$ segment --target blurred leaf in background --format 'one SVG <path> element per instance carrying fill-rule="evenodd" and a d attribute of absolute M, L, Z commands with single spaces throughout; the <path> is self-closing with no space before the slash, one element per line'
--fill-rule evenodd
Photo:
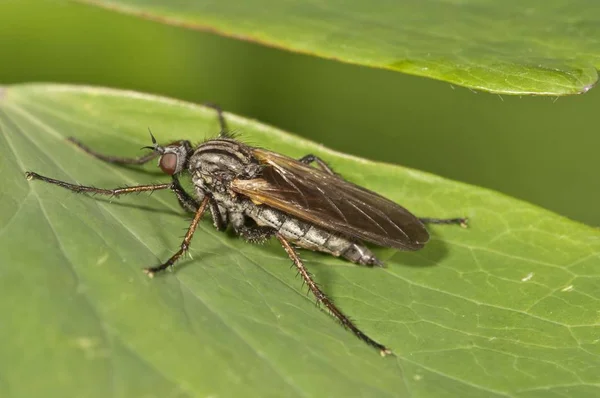
<path fill-rule="evenodd" d="M 595 0 L 547 1 L 542 4 L 517 0 L 494 1 L 484 0 L 455 2 L 406 0 L 392 2 L 384 0 L 330 0 L 326 2 L 252 0 L 248 1 L 227 0 L 203 2 L 193 0 L 171 1 L 126 0 L 75 0 L 80 2 L 188 28 L 204 30 L 294 51 L 377 68 L 385 68 L 446 81 L 472 88 L 504 94 L 530 94 L 561 95 L 587 92 L 598 79 L 596 68 L 600 65 L 600 5 Z"/>

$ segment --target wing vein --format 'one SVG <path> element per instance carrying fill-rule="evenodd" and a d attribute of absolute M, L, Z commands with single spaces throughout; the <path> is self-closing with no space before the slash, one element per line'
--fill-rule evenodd
<path fill-rule="evenodd" d="M 345 214 L 341 211 L 334 201 L 329 197 L 322 188 L 315 184 L 312 185 L 323 195 L 323 197 L 331 206 L 341 217 L 344 221 L 345 223 L 349 223 L 347 218 Z"/>
<path fill-rule="evenodd" d="M 349 203 L 350 205 L 366 217 L 378 228 L 385 234 L 387 234 L 387 231 L 374 219 L 367 213 L 364 211 L 352 201 L 350 199 Z"/>
<path fill-rule="evenodd" d="M 406 250 L 417 250 L 429 239 L 429 235 L 423 224 L 405 208 L 376 193 L 347 181 L 336 175 L 331 175 L 319 169 L 311 167 L 284 155 L 258 148 L 253 148 L 253 153 L 264 167 L 260 175 L 254 180 L 236 180 L 232 186 L 233 190 L 247 196 L 256 203 L 277 209 L 301 220 L 312 223 L 324 229 L 342 234 L 352 238 L 368 241 L 379 245 Z"/>

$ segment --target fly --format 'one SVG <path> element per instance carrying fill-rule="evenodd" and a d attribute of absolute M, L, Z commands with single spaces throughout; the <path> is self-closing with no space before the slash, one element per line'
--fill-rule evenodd
<path fill-rule="evenodd" d="M 68 139 L 86 153 L 106 162 L 123 165 L 141 165 L 159 157 L 158 167 L 172 179 L 168 183 L 106 189 L 73 184 L 43 176 L 33 172 L 25 173 L 28 180 L 40 180 L 80 193 L 88 193 L 112 196 L 169 189 L 175 194 L 181 207 L 195 215 L 178 250 L 165 263 L 143 270 L 150 277 L 171 267 L 188 250 L 194 233 L 204 213 L 209 209 L 215 229 L 223 231 L 230 225 L 236 233 L 249 242 L 258 243 L 274 237 L 278 240 L 318 302 L 324 305 L 342 325 L 368 344 L 378 349 L 382 356 L 392 353 L 390 349 L 366 335 L 332 302 L 316 283 L 297 253 L 296 247 L 325 252 L 358 264 L 369 266 L 383 266 L 382 262 L 361 242 L 365 241 L 382 246 L 405 250 L 419 250 L 428 242 L 429 235 L 423 223 L 452 224 L 467 225 L 465 218 L 447 219 L 417 218 L 406 209 L 380 195 L 345 180 L 337 174 L 321 159 L 310 154 L 297 160 L 278 153 L 247 145 L 234 138 L 229 131 L 220 109 L 217 108 L 221 130 L 219 136 L 195 147 L 187 140 L 176 141 L 164 146 L 159 145 L 151 132 L 152 146 L 147 147 L 153 152 L 138 158 L 124 158 L 104 155 L 89 148 L 73 138 Z M 186 173 L 190 176 L 194 187 L 194 194 L 186 193 L 178 178 Z"/>

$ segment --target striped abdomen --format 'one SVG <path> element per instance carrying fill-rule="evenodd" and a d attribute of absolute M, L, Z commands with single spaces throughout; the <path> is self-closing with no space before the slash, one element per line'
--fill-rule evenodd
<path fill-rule="evenodd" d="M 352 262 L 365 265 L 383 265 L 368 248 L 340 234 L 328 231 L 309 223 L 294 218 L 280 211 L 264 206 L 250 205 L 245 211 L 246 215 L 251 218 L 259 225 L 274 228 L 288 240 L 301 247 L 315 251 L 319 251 L 329 253 L 335 256 L 341 256 Z"/>

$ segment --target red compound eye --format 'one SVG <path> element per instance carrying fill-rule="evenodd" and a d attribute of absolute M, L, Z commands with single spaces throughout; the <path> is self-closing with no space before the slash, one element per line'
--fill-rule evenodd
<path fill-rule="evenodd" d="M 177 166 L 177 155 L 173 153 L 167 153 L 162 156 L 159 163 L 159 166 L 163 172 L 169 175 L 173 175 L 175 173 Z"/>

